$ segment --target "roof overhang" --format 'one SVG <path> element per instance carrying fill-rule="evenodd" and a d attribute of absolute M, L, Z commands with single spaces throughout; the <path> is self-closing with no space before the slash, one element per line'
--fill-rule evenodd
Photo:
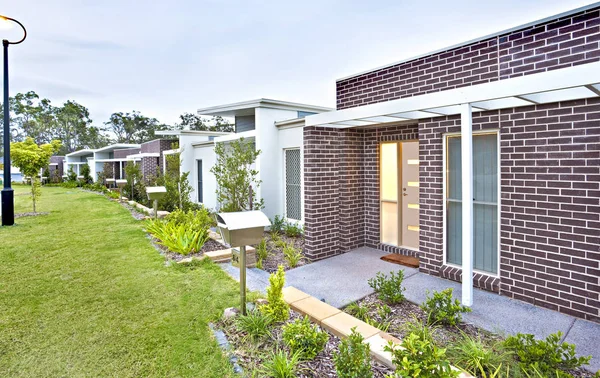
<path fill-rule="evenodd" d="M 120 158 L 102 159 L 96 159 L 95 162 L 98 163 L 103 163 L 116 162 L 131 161 L 132 159 L 128 157 L 126 158 Z"/>
<path fill-rule="evenodd" d="M 305 117 L 301 117 L 303 118 L 297 118 L 288 120 L 280 121 L 275 122 L 275 126 L 279 129 L 284 129 L 300 127 L 304 127 L 305 125 Z"/>
<path fill-rule="evenodd" d="M 140 153 L 136 154 L 128 155 L 126 158 L 130 160 L 135 159 L 140 159 L 144 157 L 160 157 L 160 153 Z"/>
<path fill-rule="evenodd" d="M 597 97 L 600 97 L 600 62 L 597 62 L 509 79 L 421 95 L 314 115 L 306 117 L 306 126 L 317 126 L 337 128 L 349 128 L 422 119 L 460 114 L 460 105 L 471 104 L 473 111 L 485 111 Z"/>
<path fill-rule="evenodd" d="M 214 142 L 226 142 L 236 140 L 243 138 L 250 139 L 254 139 L 256 135 L 256 130 L 252 130 L 248 131 L 239 133 L 232 133 L 231 135 L 223 136 L 214 139 Z"/>
<path fill-rule="evenodd" d="M 115 150 L 141 148 L 141 144 L 125 144 L 121 143 L 119 144 L 115 144 L 103 147 L 95 150 L 94 152 L 98 153 L 99 152 L 111 152 Z"/>
<path fill-rule="evenodd" d="M 334 109 L 324 107 L 304 104 L 268 99 L 262 98 L 259 99 L 210 107 L 198 109 L 197 113 L 201 115 L 210 115 L 228 117 L 255 115 L 255 108 L 266 108 L 319 113 L 331 111 Z"/>
<path fill-rule="evenodd" d="M 82 149 L 84 150 L 80 150 L 64 155 L 67 157 L 73 157 L 84 156 L 93 154 L 96 150 L 90 149 Z"/>
<path fill-rule="evenodd" d="M 154 132 L 156 135 L 169 136 L 191 135 L 214 136 L 219 136 L 231 134 L 232 133 L 226 132 L 207 131 L 185 130 L 162 130 Z"/>

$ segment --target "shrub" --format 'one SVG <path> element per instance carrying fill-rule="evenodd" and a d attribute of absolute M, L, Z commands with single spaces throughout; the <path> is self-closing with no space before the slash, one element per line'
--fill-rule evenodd
<path fill-rule="evenodd" d="M 408 334 L 416 334 L 421 340 L 425 340 L 435 344 L 433 334 L 438 328 L 438 326 L 425 324 L 415 316 L 409 321 L 402 325 L 402 329 Z"/>
<path fill-rule="evenodd" d="M 475 339 L 468 336 L 467 334 L 463 334 L 463 338 L 452 345 L 448 350 L 448 355 L 454 364 L 467 371 L 474 376 L 492 377 L 500 373 L 502 366 L 508 367 L 512 361 L 512 355 L 505 350 L 503 346 L 499 343 L 489 346 L 485 344 L 481 339 Z"/>
<path fill-rule="evenodd" d="M 207 230 L 211 227 L 215 225 L 215 221 L 208 210 L 207 208 L 201 207 L 197 210 L 192 210 L 184 211 L 180 209 L 177 209 L 169 214 L 166 218 L 167 221 L 172 222 L 176 224 L 187 224 L 190 228 L 205 229 Z"/>
<path fill-rule="evenodd" d="M 70 167 L 67 173 L 67 182 L 72 183 L 76 183 L 77 181 L 77 174 L 73 171 L 72 167 Z"/>
<path fill-rule="evenodd" d="M 400 349 L 391 342 L 384 350 L 392 353 L 392 361 L 396 367 L 396 377 L 403 378 L 421 377 L 426 378 L 452 378 L 457 377 L 460 372 L 452 369 L 450 363 L 446 357 L 446 350 L 438 347 L 430 340 L 423 339 L 418 334 L 412 333 L 403 339 Z"/>
<path fill-rule="evenodd" d="M 302 235 L 303 231 L 302 226 L 296 223 L 292 222 L 287 222 L 284 227 L 284 233 L 289 237 L 298 237 Z"/>
<path fill-rule="evenodd" d="M 278 215 L 275 215 L 274 219 L 271 222 L 270 231 L 273 233 L 280 233 L 284 231 L 285 223 L 285 218 Z"/>
<path fill-rule="evenodd" d="M 239 316 L 237 319 L 237 327 L 242 331 L 246 333 L 249 338 L 253 340 L 257 340 L 266 336 L 270 335 L 270 328 L 274 320 L 268 315 L 263 314 L 258 311 L 253 311 L 244 316 Z"/>
<path fill-rule="evenodd" d="M 536 340 L 532 334 L 524 334 L 518 333 L 517 335 L 508 337 L 504 342 L 504 346 L 510 351 L 514 352 L 518 358 L 521 370 L 526 373 L 535 373 L 536 370 L 543 374 L 550 374 L 562 377 L 570 376 L 562 371 L 574 369 L 589 363 L 591 357 L 576 357 L 575 349 L 575 345 L 560 341 L 562 337 L 562 332 L 558 332 L 550 335 L 544 340 Z"/>
<path fill-rule="evenodd" d="M 360 320 L 365 321 L 368 317 L 369 307 L 359 304 L 355 302 L 350 303 L 346 308 L 346 312 Z"/>
<path fill-rule="evenodd" d="M 146 227 L 147 231 L 152 234 L 155 238 L 159 240 L 158 243 L 168 248 L 170 251 L 184 255 L 200 252 L 203 246 L 209 238 L 208 229 L 195 229 L 184 223 L 178 224 L 158 219 L 159 220 L 149 220 Z"/>
<path fill-rule="evenodd" d="M 472 310 L 465 306 L 461 305 L 459 300 L 452 297 L 453 289 L 449 288 L 439 292 L 434 291 L 431 298 L 428 291 L 426 301 L 420 306 L 428 315 L 428 322 L 433 323 L 438 322 L 447 325 L 456 326 L 462 319 L 461 312 L 469 312 Z"/>
<path fill-rule="evenodd" d="M 283 326 L 283 339 L 285 343 L 290 349 L 294 353 L 298 352 L 300 359 L 307 360 L 312 360 L 324 349 L 325 345 L 329 339 L 329 335 L 325 332 L 320 330 L 318 326 L 312 324 L 309 318 L 305 316 L 304 318 L 296 320 Z"/>
<path fill-rule="evenodd" d="M 142 172 L 140 167 L 133 162 L 127 162 L 124 169 L 127 181 L 127 183 L 123 189 L 123 196 L 129 199 L 137 202 L 141 204 L 148 204 L 148 201 L 146 193 L 146 187 L 143 178 Z"/>
<path fill-rule="evenodd" d="M 83 185 L 90 184 L 93 182 L 92 178 L 90 174 L 90 168 L 88 164 L 83 164 L 80 169 L 81 176 L 83 176 L 81 180 L 81 181 Z"/>
<path fill-rule="evenodd" d="M 296 267 L 298 264 L 304 257 L 302 253 L 299 249 L 296 249 L 291 243 L 290 245 L 286 245 L 283 249 L 284 258 L 288 264 L 289 267 L 292 268 Z"/>
<path fill-rule="evenodd" d="M 269 286 L 267 289 L 267 297 L 268 303 L 260 307 L 261 312 L 264 314 L 270 315 L 274 321 L 286 321 L 289 317 L 289 305 L 284 300 L 282 290 L 285 283 L 285 275 L 283 266 L 281 264 L 278 268 L 277 272 L 272 273 L 269 278 Z"/>
<path fill-rule="evenodd" d="M 379 299 L 389 304 L 394 304 L 401 303 L 405 298 L 403 294 L 404 288 L 401 286 L 404 278 L 404 272 L 401 270 L 396 273 L 392 271 L 389 278 L 381 272 L 377 273 L 375 278 L 368 280 L 369 285 L 378 295 Z"/>
<path fill-rule="evenodd" d="M 356 332 L 355 326 L 348 338 L 342 340 L 339 345 L 339 351 L 333 353 L 333 358 L 338 376 L 341 378 L 370 378 L 374 375 L 371 370 L 371 362 L 369 345 L 363 343 L 364 339 L 360 333 Z"/>
<path fill-rule="evenodd" d="M 300 361 L 299 354 L 294 352 L 291 356 L 283 350 L 280 350 L 271 354 L 270 358 L 263 363 L 263 368 L 259 371 L 268 377 L 275 378 L 295 378 L 298 371 L 298 365 Z"/>
<path fill-rule="evenodd" d="M 263 267 L 263 260 L 267 258 L 268 256 L 267 244 L 266 239 L 263 238 L 260 243 L 256 246 L 256 250 L 257 266 L 260 269 L 264 268 Z"/>

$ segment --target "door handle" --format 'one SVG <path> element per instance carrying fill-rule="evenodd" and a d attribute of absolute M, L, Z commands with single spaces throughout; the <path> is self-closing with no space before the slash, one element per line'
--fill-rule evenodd
<path fill-rule="evenodd" d="M 403 193 L 403 196 L 407 196 L 408 194 L 407 193 Z"/>

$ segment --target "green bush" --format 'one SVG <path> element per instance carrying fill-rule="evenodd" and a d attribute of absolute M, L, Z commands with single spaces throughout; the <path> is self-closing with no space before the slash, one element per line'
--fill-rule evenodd
<path fill-rule="evenodd" d="M 298 365 L 300 362 L 299 354 L 294 352 L 291 356 L 283 350 L 280 350 L 271 354 L 270 358 L 263 363 L 263 367 L 259 372 L 266 376 L 272 378 L 296 378 L 298 371 Z"/>
<path fill-rule="evenodd" d="M 303 231 L 302 227 L 300 224 L 292 222 L 286 222 L 284 226 L 284 233 L 289 237 L 298 237 L 302 235 Z"/>
<path fill-rule="evenodd" d="M 339 345 L 339 351 L 333 353 L 333 358 L 338 376 L 341 378 L 370 378 L 374 375 L 371 370 L 371 361 L 369 345 L 365 344 L 363 337 L 360 333 L 356 332 L 355 326 L 348 338 L 342 340 Z"/>
<path fill-rule="evenodd" d="M 197 211 L 189 211 L 185 212 L 180 210 L 175 211 L 167 216 L 164 220 L 151 220 L 146 223 L 146 230 L 153 236 L 158 239 L 160 244 L 166 247 L 173 252 L 185 255 L 200 252 L 204 244 L 208 241 L 209 237 L 208 231 L 210 227 L 214 222 L 208 211 L 204 207 Z"/>
<path fill-rule="evenodd" d="M 368 313 L 369 311 L 369 307 L 364 305 L 359 304 L 355 302 L 351 302 L 345 309 L 347 313 L 355 317 L 360 320 L 364 321 L 369 317 Z"/>
<path fill-rule="evenodd" d="M 403 292 L 406 289 L 401 286 L 404 278 L 404 272 L 401 270 L 396 273 L 392 271 L 389 278 L 381 272 L 376 273 L 376 277 L 368 280 L 369 285 L 378 295 L 379 299 L 389 304 L 394 304 L 401 303 L 405 298 Z"/>
<path fill-rule="evenodd" d="M 278 215 L 275 215 L 275 216 L 271 222 L 270 231 L 274 233 L 280 233 L 284 231 L 285 223 L 285 218 Z"/>
<path fill-rule="evenodd" d="M 318 326 L 312 324 L 309 318 L 305 316 L 304 318 L 296 320 L 283 326 L 283 340 L 293 353 L 299 352 L 300 359 L 305 360 L 312 360 L 324 349 L 325 345 L 329 339 L 329 335 L 325 332 L 320 330 Z"/>
<path fill-rule="evenodd" d="M 569 377 L 569 375 L 563 371 L 574 369 L 589 363 L 591 357 L 576 357 L 575 349 L 575 345 L 560 341 L 562 337 L 562 331 L 548 336 L 545 340 L 536 340 L 532 334 L 524 334 L 518 333 L 517 335 L 508 337 L 504 342 L 505 348 L 513 352 L 517 356 L 521 370 L 526 373 L 531 374 L 537 371 L 543 374 L 550 375 L 555 375 L 561 377 Z"/>
<path fill-rule="evenodd" d="M 82 185 L 92 184 L 93 180 L 90 174 L 90 168 L 88 164 L 83 164 L 80 168 L 80 172 L 82 177 L 81 181 Z"/>
<path fill-rule="evenodd" d="M 199 229 L 208 229 L 216 225 L 216 223 L 209 210 L 201 206 L 198 210 L 192 210 L 184 211 L 180 209 L 177 209 L 169 214 L 166 218 L 167 221 L 177 224 L 187 224 L 190 228 Z"/>
<path fill-rule="evenodd" d="M 267 299 L 268 303 L 260 307 L 260 310 L 263 314 L 270 315 L 274 321 L 286 321 L 289 317 L 289 306 L 283 298 L 282 290 L 285 283 L 285 274 L 283 266 L 281 264 L 278 268 L 277 272 L 270 274 L 269 281 L 269 286 L 267 289 Z"/>
<path fill-rule="evenodd" d="M 428 291 L 426 301 L 420 306 L 428 315 L 428 322 L 433 323 L 439 323 L 447 325 L 456 326 L 462 319 L 461 313 L 466 312 L 471 312 L 471 308 L 461 305 L 459 300 L 452 297 L 453 289 L 449 288 L 439 292 L 434 291 L 432 296 L 430 297 Z"/>
<path fill-rule="evenodd" d="M 70 167 L 67 173 L 67 182 L 72 183 L 75 183 L 75 188 L 77 185 L 77 174 L 73 171 L 72 167 Z M 72 188 L 72 184 L 71 185 Z"/>
<path fill-rule="evenodd" d="M 283 249 L 283 253 L 284 257 L 290 268 L 295 268 L 298 264 L 304 257 L 301 251 L 300 250 L 295 248 L 293 244 L 288 244 L 290 245 L 286 245 Z"/>
<path fill-rule="evenodd" d="M 411 378 L 415 377 L 430 378 L 453 378 L 458 376 L 460 372 L 452 369 L 450 363 L 446 357 L 446 350 L 442 348 L 438 348 L 432 341 L 421 338 L 418 334 L 412 333 L 403 339 L 400 349 L 391 342 L 384 350 L 392 353 L 392 361 L 396 367 L 395 376 L 399 378 Z"/>
<path fill-rule="evenodd" d="M 501 343 L 495 343 L 489 346 L 480 339 L 476 339 L 471 337 L 464 333 L 462 339 L 450 346 L 447 352 L 450 360 L 457 366 L 463 369 L 474 376 L 490 377 L 498 375 L 503 367 L 508 368 L 513 361 L 512 354 L 506 351 Z"/>
<path fill-rule="evenodd" d="M 242 315 L 237 318 L 237 326 L 241 331 L 245 332 L 250 339 L 255 340 L 265 337 L 270 335 L 270 328 L 274 320 L 268 315 L 263 314 L 258 311 L 253 311 L 244 316 Z"/>

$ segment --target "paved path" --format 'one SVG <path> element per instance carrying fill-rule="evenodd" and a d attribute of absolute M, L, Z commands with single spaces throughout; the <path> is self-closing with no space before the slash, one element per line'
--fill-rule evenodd
<path fill-rule="evenodd" d="M 448 280 L 421 273 L 416 269 L 385 262 L 379 258 L 387 253 L 377 250 L 363 247 L 328 259 L 318 261 L 286 272 L 286 286 L 293 286 L 336 307 L 341 308 L 372 293 L 367 281 L 381 271 L 385 273 L 392 271 L 404 270 L 405 278 L 404 283 L 406 298 L 412 302 L 420 304 L 426 299 L 426 290 L 439 291 L 449 287 L 454 288 L 454 297 L 461 299 L 461 284 Z M 474 289 L 474 303 L 471 313 L 463 315 L 465 321 L 494 332 L 505 335 L 520 333 L 532 333 L 538 338 L 543 338 L 558 331 L 562 331 L 567 342 L 576 344 L 579 355 L 592 355 L 592 360 L 588 368 L 593 371 L 600 370 L 600 324 L 579 319 L 547 309 L 478 289 Z M 248 269 L 247 274 L 247 284 L 250 289 L 264 291 L 268 284 L 268 273 L 258 269 Z M 239 279 L 239 270 L 228 264 L 220 264 L 234 278 Z"/>

